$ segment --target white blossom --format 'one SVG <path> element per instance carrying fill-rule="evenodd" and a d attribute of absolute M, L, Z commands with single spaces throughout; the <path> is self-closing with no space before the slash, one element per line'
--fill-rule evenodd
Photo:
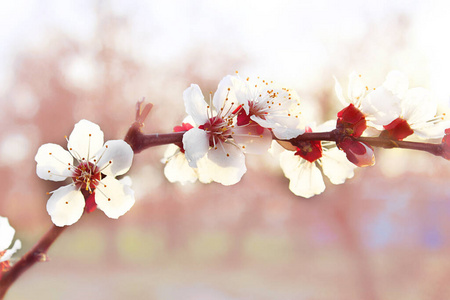
<path fill-rule="evenodd" d="M 9 261 L 14 253 L 21 248 L 21 240 L 16 240 L 13 245 L 10 249 L 8 249 L 12 243 L 15 234 L 15 230 L 9 223 L 8 218 L 0 216 L 0 270 L 5 267 L 7 268 L 9 265 L 8 261 Z"/>
<path fill-rule="evenodd" d="M 122 140 L 110 140 L 103 144 L 104 140 L 103 133 L 98 125 L 86 120 L 82 120 L 77 123 L 68 139 L 67 151 L 57 144 L 45 144 L 40 147 L 35 157 L 37 163 L 36 172 L 39 177 L 46 180 L 63 181 L 70 177 L 73 182 L 54 191 L 47 203 L 47 210 L 54 224 L 58 226 L 70 225 L 78 221 L 84 211 L 87 201 L 95 197 L 95 205 L 111 218 L 117 218 L 126 213 L 135 204 L 134 191 L 127 185 L 119 181 L 115 177 L 126 173 L 132 165 L 133 151 L 129 145 Z"/>

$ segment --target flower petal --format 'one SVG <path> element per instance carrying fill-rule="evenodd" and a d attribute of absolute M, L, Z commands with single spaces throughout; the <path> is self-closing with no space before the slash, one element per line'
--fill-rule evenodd
<path fill-rule="evenodd" d="M 400 98 L 403 98 L 408 89 L 409 85 L 409 82 L 407 76 L 401 72 L 396 70 L 389 72 L 383 85 L 386 89 L 390 91 L 391 93 Z"/>
<path fill-rule="evenodd" d="M 108 176 L 116 176 L 124 174 L 129 170 L 132 164 L 133 156 L 133 151 L 129 144 L 122 140 L 111 140 L 106 142 L 104 146 L 95 156 L 99 158 L 98 165 L 102 173 Z"/>
<path fill-rule="evenodd" d="M 240 181 L 240 180 L 247 170 L 245 164 L 245 157 L 243 152 L 239 148 L 234 145 L 226 143 L 220 143 L 216 149 L 213 148 L 209 150 L 207 156 L 208 160 L 202 161 L 202 168 L 206 168 L 208 173 L 213 180 L 224 185 L 233 185 Z"/>
<path fill-rule="evenodd" d="M 116 219 L 121 216 L 125 214 L 135 203 L 134 192 L 128 185 L 123 184 L 118 180 L 110 176 L 108 176 L 101 180 L 101 181 L 95 192 L 95 202 L 97 203 L 97 207 L 103 211 L 108 217 Z"/>
<path fill-rule="evenodd" d="M 82 215 L 84 210 L 85 202 L 84 196 L 82 194 L 74 185 L 67 185 L 60 188 L 53 192 L 47 203 L 47 212 L 51 217 L 52 221 L 55 225 L 60 227 L 65 226 L 71 225 L 78 221 Z"/>
<path fill-rule="evenodd" d="M 197 171 L 198 180 L 203 183 L 210 183 L 214 181 L 212 177 L 211 170 L 215 170 L 210 168 L 210 164 L 211 164 L 210 160 L 205 156 L 197 161 L 197 166 L 196 173 Z"/>
<path fill-rule="evenodd" d="M 104 141 L 104 135 L 103 133 L 98 125 L 87 120 L 80 120 L 75 126 L 72 132 L 69 137 L 68 144 L 68 148 L 72 155 L 79 160 L 88 160 L 102 148 Z"/>
<path fill-rule="evenodd" d="M 432 97 L 430 92 L 424 88 L 414 88 L 409 90 L 408 90 L 401 104 L 402 106 L 402 112 L 403 118 L 407 120 L 410 125 L 418 123 L 425 122 L 434 118 L 437 112 L 438 104 Z"/>
<path fill-rule="evenodd" d="M 185 154 L 180 151 L 178 146 L 172 144 L 168 146 L 168 147 L 164 155 L 166 164 L 164 170 L 164 174 L 170 182 L 180 182 L 181 184 L 185 184 L 189 182 L 194 183 L 197 179 L 197 175 L 194 169 L 190 167 L 186 159 Z"/>
<path fill-rule="evenodd" d="M 383 86 L 381 86 L 374 91 L 368 94 L 362 102 L 361 105 L 361 109 L 366 115 L 370 115 L 371 117 L 370 121 L 377 125 L 387 125 L 400 116 L 401 112 L 401 99 Z"/>
<path fill-rule="evenodd" d="M 21 241 L 20 240 L 16 240 L 12 248 L 5 251 L 4 255 L 1 257 L 0 258 L 0 262 L 6 261 L 11 259 L 9 258 L 11 258 L 13 254 L 17 252 L 17 250 L 21 249 L 22 245 Z"/>
<path fill-rule="evenodd" d="M 13 239 L 15 233 L 15 229 L 9 224 L 8 218 L 4 217 L 0 217 L 0 252 L 8 248 L 10 245 Z"/>
<path fill-rule="evenodd" d="M 249 100 L 254 100 L 253 98 L 252 92 L 249 86 L 248 82 L 242 80 L 242 79 L 235 76 L 231 76 L 231 82 L 233 86 L 233 91 L 236 97 L 237 102 L 242 105 L 245 112 L 247 115 L 249 112 Z"/>
<path fill-rule="evenodd" d="M 351 99 L 352 103 L 356 105 L 364 95 L 366 91 L 366 86 L 363 81 L 361 76 L 355 72 L 352 72 L 349 77 L 348 97 Z"/>
<path fill-rule="evenodd" d="M 185 133 L 182 140 L 183 142 L 183 147 L 185 151 L 186 158 L 190 166 L 194 168 L 197 167 L 197 160 L 205 156 L 209 148 L 209 137 L 207 133 L 203 130 L 197 128 L 193 128 Z"/>
<path fill-rule="evenodd" d="M 347 159 L 346 154 L 342 151 L 335 147 L 323 152 L 323 157 L 321 158 L 322 164 L 322 168 L 323 172 L 330 180 L 334 184 L 340 184 L 344 183 L 347 178 L 352 178 L 354 175 L 354 169 L 357 167 Z"/>
<path fill-rule="evenodd" d="M 35 161 L 37 162 L 36 171 L 37 175 L 41 178 L 47 180 L 58 181 L 62 181 L 71 176 L 72 173 L 71 168 L 73 165 L 73 158 L 71 154 L 60 146 L 56 144 L 45 144 L 40 147 L 35 157 Z"/>
<path fill-rule="evenodd" d="M 342 87 L 336 77 L 334 77 L 335 83 L 335 91 L 337 96 L 339 100 L 343 106 L 348 106 L 352 101 L 345 98 L 343 94 L 343 90 Z"/>
<path fill-rule="evenodd" d="M 204 99 L 204 97 L 199 86 L 195 84 L 190 84 L 192 85 L 183 92 L 183 97 L 186 110 L 187 114 L 191 116 L 196 124 L 201 125 L 205 124 L 208 120 L 207 111 L 208 111 L 207 104 Z"/>
<path fill-rule="evenodd" d="M 228 75 L 219 82 L 218 87 L 213 97 L 213 105 L 217 112 L 217 114 L 222 116 L 227 115 L 235 110 L 238 106 L 238 102 L 234 92 L 231 92 L 231 88 L 233 85 L 231 80 L 232 76 Z"/>
<path fill-rule="evenodd" d="M 289 188 L 295 195 L 308 198 L 321 193 L 325 190 L 325 186 L 322 175 L 315 163 L 311 163 L 303 159 L 299 156 L 290 151 L 284 151 L 280 156 L 280 165 L 285 175 L 290 181 Z"/>
<path fill-rule="evenodd" d="M 256 124 L 245 126 L 237 126 L 232 129 L 232 136 L 235 141 L 241 148 L 245 153 L 258 154 L 262 154 L 266 152 L 270 148 L 272 140 L 272 135 L 270 130 L 263 128 Z"/>

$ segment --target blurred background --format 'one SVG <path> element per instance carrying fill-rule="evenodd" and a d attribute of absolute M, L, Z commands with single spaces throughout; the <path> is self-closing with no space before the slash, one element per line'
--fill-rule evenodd
<path fill-rule="evenodd" d="M 24 246 L 18 256 L 25 253 L 52 225 L 45 209 L 47 193 L 61 185 L 40 180 L 35 173 L 34 155 L 41 144 L 50 142 L 65 145 L 65 137 L 81 118 L 100 124 L 106 140 L 123 138 L 134 118 L 135 102 L 144 97 L 155 105 L 145 125 L 144 133 L 169 133 L 185 116 L 182 93 L 192 83 L 198 83 L 204 92 L 214 91 L 222 77 L 238 70 L 241 76 L 260 76 L 295 89 L 318 123 L 334 117 L 341 107 L 334 92 L 334 75 L 346 89 L 349 72 L 358 71 L 373 88 L 382 83 L 389 70 L 398 69 L 407 74 L 411 85 L 429 88 L 444 107 L 449 105 L 450 87 L 449 7 L 446 1 L 297 1 L 293 0 L 265 1 L 222 0 L 218 1 L 78 1 L 20 0 L 2 2 L 0 12 L 0 186 L 0 215 L 7 216 Z M 11 288 L 5 299 L 240 299 L 450 299 L 450 213 L 449 162 L 428 154 L 409 151 L 377 151 L 377 166 L 357 170 L 354 178 L 339 186 L 329 185 L 322 195 L 306 200 L 291 193 L 277 161 L 269 155 L 247 158 L 248 171 L 239 184 L 229 187 L 213 184 L 172 185 L 164 178 L 161 160 L 165 147 L 156 147 L 136 155 L 130 173 L 137 200 L 130 212 L 117 220 L 110 220 L 100 211 L 93 212 L 68 229 L 49 250 L 50 262 L 36 265 L 22 276 Z"/>

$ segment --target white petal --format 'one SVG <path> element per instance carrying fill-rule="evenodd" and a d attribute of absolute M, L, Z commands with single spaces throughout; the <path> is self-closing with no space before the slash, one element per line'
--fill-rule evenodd
<path fill-rule="evenodd" d="M 263 132 L 260 134 L 256 131 L 261 130 L 261 126 L 250 125 L 248 126 L 238 126 L 232 129 L 232 135 L 235 141 L 241 148 L 245 153 L 258 154 L 262 154 L 270 148 L 272 140 L 272 135 L 269 129 L 263 129 Z"/>
<path fill-rule="evenodd" d="M 207 113 L 208 107 L 207 109 L 207 104 L 204 99 L 204 97 L 199 86 L 195 84 L 190 84 L 192 85 L 183 92 L 183 97 L 186 110 L 187 114 L 191 116 L 196 124 L 201 125 L 205 124 L 208 119 Z"/>
<path fill-rule="evenodd" d="M 71 225 L 78 221 L 82 215 L 84 210 L 85 205 L 85 201 L 84 197 L 80 191 L 76 187 L 72 185 L 71 185 L 61 187 L 53 192 L 47 203 L 47 209 L 48 213 L 51 217 L 52 221 L 55 225 L 60 227 L 64 226 Z"/>
<path fill-rule="evenodd" d="M 431 93 L 427 89 L 423 88 L 414 88 L 409 90 L 408 90 L 401 104 L 402 106 L 402 114 L 404 119 L 408 121 L 409 124 L 413 124 L 422 122 L 426 122 L 434 118 L 436 114 L 437 110 L 438 104 L 432 97 Z"/>
<path fill-rule="evenodd" d="M 240 181 L 240 180 L 247 170 L 245 164 L 245 157 L 242 151 L 235 146 L 227 143 L 218 144 L 218 149 L 212 149 L 209 151 L 207 156 L 208 160 L 205 160 L 203 165 L 207 170 L 208 173 L 213 180 L 224 185 L 233 185 Z"/>
<path fill-rule="evenodd" d="M 306 132 L 304 128 L 294 127 L 279 127 L 277 126 L 273 128 L 273 133 L 277 138 L 287 140 L 298 137 L 300 135 Z"/>
<path fill-rule="evenodd" d="M 182 184 L 189 182 L 194 183 L 197 179 L 197 175 L 194 169 L 190 167 L 186 159 L 184 153 L 180 152 L 178 146 L 171 144 L 166 151 L 164 156 L 166 157 L 166 164 L 164 170 L 164 174 L 170 182 L 179 182 Z"/>
<path fill-rule="evenodd" d="M 97 207 L 103 211 L 108 217 L 116 219 L 121 216 L 125 214 L 135 203 L 134 192 L 129 186 L 123 184 L 119 181 L 110 176 L 108 176 L 102 179 L 95 192 L 95 200 Z"/>
<path fill-rule="evenodd" d="M 348 93 L 349 99 L 353 99 L 352 100 L 355 105 L 364 95 L 366 91 L 366 86 L 363 81 L 360 75 L 355 72 L 352 72 L 349 77 L 349 84 Z"/>
<path fill-rule="evenodd" d="M 84 159 L 88 160 L 102 148 L 104 141 L 104 135 L 99 126 L 98 125 L 87 120 L 82 120 L 75 125 L 74 129 L 69 137 L 68 144 L 68 148 L 74 157 L 80 160 Z"/>
<path fill-rule="evenodd" d="M 347 106 L 352 102 L 350 101 L 349 101 L 344 97 L 343 92 L 342 86 L 341 86 L 336 77 L 334 77 L 335 81 L 335 91 L 337 96 L 339 100 L 342 104 L 343 106 Z"/>
<path fill-rule="evenodd" d="M 299 119 L 294 116 L 287 116 L 287 112 L 285 116 L 269 116 L 269 118 L 263 119 L 258 117 L 254 115 L 250 117 L 250 118 L 264 128 L 270 128 L 273 132 L 276 137 L 280 139 L 289 139 L 294 138 L 303 133 L 304 133 L 304 129 L 301 125 Z"/>
<path fill-rule="evenodd" d="M 247 114 L 249 113 L 249 106 L 248 104 L 249 100 L 253 100 L 252 97 L 248 82 L 244 81 L 240 78 L 233 76 L 232 75 L 231 80 L 231 81 L 233 85 L 233 91 L 236 97 L 237 103 L 242 104 L 244 109 Z"/>
<path fill-rule="evenodd" d="M 7 249 L 10 245 L 13 239 L 15 233 L 15 229 L 9 224 L 8 218 L 4 217 L 0 217 L 0 251 Z"/>
<path fill-rule="evenodd" d="M 71 154 L 60 146 L 56 144 L 45 144 L 40 147 L 35 157 L 35 161 L 37 162 L 36 171 L 37 175 L 41 178 L 46 180 L 59 181 L 63 181 L 72 174 L 71 168 L 73 167 L 73 158 Z"/>
<path fill-rule="evenodd" d="M 322 168 L 323 172 L 330 180 L 334 184 L 340 184 L 344 183 L 347 178 L 352 178 L 354 175 L 354 169 L 357 167 L 347 159 L 345 153 L 337 148 L 332 148 L 323 152 L 323 157 L 321 158 L 322 164 Z"/>
<path fill-rule="evenodd" d="M 110 176 L 116 176 L 124 174 L 129 170 L 132 164 L 133 156 L 133 151 L 129 144 L 122 140 L 111 140 L 106 142 L 104 146 L 94 157 L 100 158 L 98 162 L 98 166 L 103 174 Z"/>
<path fill-rule="evenodd" d="M 400 98 L 403 98 L 408 89 L 409 84 L 407 76 L 399 71 L 396 70 L 389 72 L 384 83 L 383 84 L 384 87 L 391 92 L 396 96 Z"/>
<path fill-rule="evenodd" d="M 238 106 L 238 102 L 236 98 L 235 93 L 231 91 L 232 84 L 231 80 L 231 76 L 228 75 L 221 80 L 215 93 L 213 97 L 213 105 L 216 110 L 218 115 L 224 116 L 234 111 Z"/>
<path fill-rule="evenodd" d="M 197 161 L 197 166 L 196 173 L 197 171 L 198 180 L 203 183 L 210 183 L 214 181 L 212 177 L 211 170 L 215 170 L 213 163 L 205 156 Z"/>
<path fill-rule="evenodd" d="M 325 186 L 321 172 L 316 166 L 315 163 L 311 163 L 294 154 L 290 151 L 285 151 L 280 156 L 280 165 L 285 175 L 290 181 L 289 188 L 295 195 L 308 198 L 321 193 L 325 190 Z"/>
<path fill-rule="evenodd" d="M 0 262 L 6 261 L 10 259 L 15 252 L 17 252 L 17 250 L 21 249 L 22 245 L 21 241 L 20 240 L 16 240 L 12 248 L 5 251 L 4 255 L 1 257 L 0 258 Z"/>
<path fill-rule="evenodd" d="M 313 131 L 314 132 L 323 132 L 330 131 L 334 129 L 336 129 L 336 120 L 329 120 L 316 127 L 314 126 L 309 126 Z"/>
<path fill-rule="evenodd" d="M 400 116 L 401 112 L 401 98 L 395 95 L 384 87 L 382 86 L 374 91 L 368 94 L 364 99 L 361 104 L 361 108 L 364 113 L 371 116 L 370 121 L 377 125 L 387 125 Z"/>
<path fill-rule="evenodd" d="M 131 177 L 129 176 L 126 176 L 122 177 L 120 180 L 119 178 L 119 182 L 120 182 L 125 185 L 129 186 L 131 189 L 132 185 L 132 182 L 133 184 Z"/>
<path fill-rule="evenodd" d="M 186 158 L 190 166 L 194 168 L 197 167 L 197 160 L 205 156 L 209 148 L 209 137 L 207 133 L 203 130 L 197 128 L 193 128 L 185 133 L 182 140 L 183 142 L 183 147 L 185 151 Z"/>
<path fill-rule="evenodd" d="M 445 129 L 450 128 L 450 121 L 446 120 L 447 121 L 443 121 L 436 123 L 429 123 L 431 122 L 414 124 L 411 127 L 416 135 L 424 139 L 433 139 L 440 138 L 444 137 Z"/>

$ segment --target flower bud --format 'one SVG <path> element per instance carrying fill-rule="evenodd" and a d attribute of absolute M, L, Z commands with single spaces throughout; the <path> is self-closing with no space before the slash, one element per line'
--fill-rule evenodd
<path fill-rule="evenodd" d="M 373 149 L 371 146 L 359 141 L 354 140 L 349 137 L 345 137 L 342 141 L 337 144 L 338 147 L 346 153 L 347 159 L 358 167 L 362 167 L 371 166 L 375 164 L 375 159 Z"/>

